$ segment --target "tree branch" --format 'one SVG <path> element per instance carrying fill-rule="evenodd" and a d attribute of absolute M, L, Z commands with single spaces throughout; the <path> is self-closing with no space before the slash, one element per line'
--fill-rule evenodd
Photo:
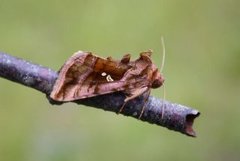
<path fill-rule="evenodd" d="M 56 72 L 46 67 L 36 64 L 31 63 L 22 59 L 17 58 L 4 53 L 0 53 L 0 76 L 7 79 L 24 85 L 33 88 L 46 94 L 51 104 L 63 104 L 52 100 L 48 97 L 52 90 L 54 83 L 58 76 Z M 148 122 L 152 124 L 156 124 L 168 128 L 168 129 L 180 132 L 189 136 L 196 136 L 195 132 L 192 127 L 193 125 L 194 119 L 200 115 L 198 111 L 182 105 L 169 102 L 165 100 L 160 99 L 150 96 L 147 101 L 145 105 L 145 109 L 143 114 L 140 120 Z M 100 108 L 107 111 L 118 112 L 125 98 L 124 94 L 120 92 L 116 92 L 118 93 L 107 94 L 80 100 L 74 102 L 81 104 L 97 108 Z M 122 112 L 123 115 L 138 118 L 139 115 L 145 102 L 145 96 L 143 95 L 128 102 Z"/>

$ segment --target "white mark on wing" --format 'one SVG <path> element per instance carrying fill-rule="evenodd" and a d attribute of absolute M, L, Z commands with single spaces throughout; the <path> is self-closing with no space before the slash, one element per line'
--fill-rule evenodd
<path fill-rule="evenodd" d="M 106 78 L 108 82 L 110 82 L 114 81 L 110 75 L 106 75 L 108 76 Z"/>
<path fill-rule="evenodd" d="M 115 80 L 111 77 L 112 76 L 106 73 L 107 72 L 103 72 L 102 71 L 101 76 L 106 77 L 106 80 L 109 82 L 111 82 Z"/>
<path fill-rule="evenodd" d="M 107 74 L 104 72 L 100 74 L 103 76 L 104 78 Z"/>

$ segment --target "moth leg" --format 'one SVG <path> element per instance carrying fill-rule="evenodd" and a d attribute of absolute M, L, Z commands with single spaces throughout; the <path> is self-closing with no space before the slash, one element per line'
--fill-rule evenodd
<path fill-rule="evenodd" d="M 163 99 L 163 103 L 162 110 L 161 119 L 163 119 L 165 110 L 165 104 Z"/>
<path fill-rule="evenodd" d="M 120 114 L 125 106 L 127 102 L 124 101 L 124 102 L 120 109 L 117 113 L 118 114 Z"/>
<path fill-rule="evenodd" d="M 146 95 L 144 100 L 144 104 L 142 108 L 141 112 L 138 118 L 139 120 L 141 118 L 143 113 L 145 109 L 145 106 L 150 94 L 150 89 L 146 91 Z"/>
<path fill-rule="evenodd" d="M 121 113 L 124 108 L 124 107 L 128 101 L 129 101 L 141 95 L 148 90 L 148 87 L 145 87 L 138 89 L 132 92 L 131 95 L 131 96 L 125 98 L 124 102 L 122 106 L 118 112 L 118 114 Z"/>
<path fill-rule="evenodd" d="M 164 94 L 163 99 L 163 103 L 162 112 L 161 119 L 163 119 L 165 110 L 165 99 L 166 95 L 165 90 L 165 85 L 163 83 L 163 90 Z"/>

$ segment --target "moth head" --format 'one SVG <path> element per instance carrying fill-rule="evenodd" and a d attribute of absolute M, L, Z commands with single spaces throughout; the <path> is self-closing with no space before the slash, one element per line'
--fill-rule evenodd
<path fill-rule="evenodd" d="M 163 75 L 161 75 L 159 71 L 157 69 L 153 72 L 153 76 L 152 81 L 153 79 L 151 87 L 153 88 L 157 88 L 163 85 L 165 79 L 164 79 Z"/>

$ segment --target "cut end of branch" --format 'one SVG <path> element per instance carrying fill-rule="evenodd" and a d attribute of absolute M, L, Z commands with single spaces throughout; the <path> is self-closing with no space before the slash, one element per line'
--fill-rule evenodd
<path fill-rule="evenodd" d="M 196 117 L 197 118 L 200 114 L 201 113 L 195 110 L 193 111 L 191 111 L 193 112 L 187 115 L 186 116 L 186 124 L 185 133 L 189 136 L 196 137 L 196 133 L 193 128 L 193 124 Z"/>

